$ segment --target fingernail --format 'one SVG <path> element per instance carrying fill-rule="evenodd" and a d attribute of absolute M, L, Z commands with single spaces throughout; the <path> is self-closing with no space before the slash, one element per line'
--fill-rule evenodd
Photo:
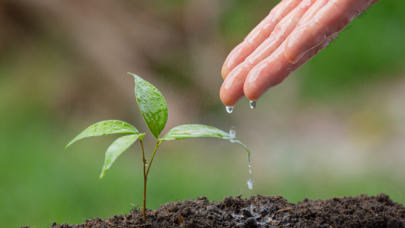
<path fill-rule="evenodd" d="M 242 46 L 240 45 L 241 46 L 237 47 L 235 51 L 231 53 L 230 54 L 227 60 L 227 64 L 225 65 L 229 68 L 231 68 L 235 61 L 239 56 L 242 50 Z"/>
<path fill-rule="evenodd" d="M 232 72 L 228 74 L 227 79 L 225 81 L 225 87 L 223 88 L 227 89 L 231 88 L 232 85 L 236 77 L 241 73 L 242 69 L 243 68 L 235 68 Z"/>
<path fill-rule="evenodd" d="M 300 59 L 301 60 L 308 51 L 308 50 L 305 51 L 297 55 L 295 58 L 290 60 L 289 58 L 288 60 L 289 62 L 293 64 L 297 63 Z"/>
<path fill-rule="evenodd" d="M 260 30 L 255 31 L 252 35 L 251 33 L 247 39 L 247 41 L 251 44 L 253 44 L 255 40 L 259 35 L 262 31 Z"/>
<path fill-rule="evenodd" d="M 285 43 L 284 50 L 284 55 L 289 62 L 293 64 L 297 63 L 300 59 L 302 59 L 304 55 L 308 52 L 308 48 L 298 47 L 303 45 L 299 45 L 300 38 L 302 37 L 303 30 L 301 29 L 290 35 L 287 39 Z M 293 50 L 298 48 L 298 52 Z"/>

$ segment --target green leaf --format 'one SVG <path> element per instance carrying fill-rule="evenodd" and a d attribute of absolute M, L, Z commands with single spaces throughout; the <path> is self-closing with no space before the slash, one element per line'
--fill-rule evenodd
<path fill-rule="evenodd" d="M 166 124 L 168 117 L 168 113 L 166 101 L 158 89 L 157 89 L 152 85 L 138 76 L 131 73 L 127 73 L 135 76 L 135 93 L 138 104 L 144 119 L 149 129 L 154 136 L 158 139 L 160 134 L 164 128 Z"/>
<path fill-rule="evenodd" d="M 182 125 L 175 127 L 168 132 L 161 140 L 162 141 L 167 141 L 184 139 L 191 138 L 208 137 L 212 137 L 224 139 L 229 140 L 235 140 L 235 142 L 239 144 L 243 147 L 244 147 L 248 155 L 248 159 L 249 165 L 250 167 L 250 152 L 246 146 L 245 144 L 238 140 L 236 140 L 227 133 L 219 129 L 212 127 L 204 125 L 195 124 L 192 124 L 188 125 Z"/>
<path fill-rule="evenodd" d="M 72 140 L 65 148 L 65 149 L 75 142 L 81 139 L 89 137 L 100 136 L 104 135 L 121 134 L 139 134 L 139 131 L 133 126 L 129 124 L 122 121 L 116 120 L 108 120 L 106 121 L 102 121 L 95 124 L 89 127 Z"/>
<path fill-rule="evenodd" d="M 125 136 L 124 136 L 114 141 L 108 149 L 105 156 L 105 160 L 100 177 L 100 179 L 104 177 L 105 174 L 117 158 L 119 156 L 133 144 L 138 138 L 142 139 L 145 134 L 133 134 Z"/>
<path fill-rule="evenodd" d="M 231 140 L 233 139 L 229 134 L 219 129 L 212 127 L 204 125 L 195 124 L 192 124 L 188 125 L 182 125 L 175 127 L 168 132 L 161 140 L 166 141 L 184 139 L 190 138 L 209 137 L 213 137 Z"/>

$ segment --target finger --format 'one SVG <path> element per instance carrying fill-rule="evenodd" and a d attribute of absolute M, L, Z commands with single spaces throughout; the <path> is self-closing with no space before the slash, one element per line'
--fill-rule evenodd
<path fill-rule="evenodd" d="M 305 14 L 301 19 L 297 25 L 297 27 L 299 27 L 303 24 L 304 24 L 314 17 L 314 15 L 329 1 L 327 0 L 317 0 L 311 7 L 309 10 L 307 10 Z"/>
<path fill-rule="evenodd" d="M 270 34 L 279 21 L 281 20 L 299 4 L 301 0 L 284 0 L 279 3 L 261 23 L 246 37 L 244 41 L 235 48 L 228 56 L 222 68 L 221 74 L 224 80 L 230 72 L 237 66 L 244 61 L 246 57 L 254 51 Z"/>
<path fill-rule="evenodd" d="M 232 70 L 232 71 L 226 78 L 223 83 L 220 90 L 220 98 L 224 105 L 227 106 L 234 106 L 239 100 L 243 98 L 244 94 L 243 89 L 245 79 L 251 69 L 250 65 L 246 64 L 241 64 Z"/>
<path fill-rule="evenodd" d="M 333 40 L 336 38 L 337 34 L 333 34 L 332 36 L 324 40 L 321 44 L 307 52 L 306 53 L 301 60 L 294 64 L 289 62 L 285 56 L 284 51 L 284 44 L 274 52 L 271 56 L 264 60 L 251 70 L 245 81 L 244 86 L 244 93 L 247 98 L 252 101 L 256 101 L 270 88 L 277 85 L 282 82 L 285 78 L 308 61 L 317 54 L 324 48 Z"/>
<path fill-rule="evenodd" d="M 269 38 L 264 41 L 252 54 L 247 57 L 245 61 L 234 68 L 228 75 L 224 82 L 220 92 L 220 97 L 223 103 L 227 106 L 234 106 L 244 95 L 243 90 L 243 86 L 245 79 L 249 72 L 253 67 L 273 53 L 284 41 L 297 25 L 301 18 L 310 7 L 315 0 L 306 0 L 301 2 L 301 4 L 292 11 L 278 23 L 274 30 L 271 34 Z"/>
<path fill-rule="evenodd" d="M 285 17 L 278 23 L 274 30 L 271 34 L 270 37 L 260 44 L 258 48 L 251 54 L 246 58 L 245 62 L 250 63 L 253 67 L 266 58 L 278 48 L 285 40 L 295 28 L 298 23 L 302 17 L 316 0 L 305 0 L 300 3 L 300 5 L 293 10 Z"/>
<path fill-rule="evenodd" d="M 372 0 L 329 0 L 319 11 L 315 13 L 313 17 L 306 22 L 302 24 L 287 38 L 285 48 L 285 56 L 288 61 L 292 63 L 296 63 L 310 50 L 321 44 L 328 37 L 335 33 L 337 33 L 344 29 L 352 20 L 372 4 Z"/>

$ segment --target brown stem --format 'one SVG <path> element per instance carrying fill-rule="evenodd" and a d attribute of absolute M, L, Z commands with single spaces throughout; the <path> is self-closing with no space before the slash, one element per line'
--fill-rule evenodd
<path fill-rule="evenodd" d="M 143 141 L 141 138 L 140 141 L 142 147 L 143 163 L 144 182 L 144 186 L 143 201 L 143 218 L 146 222 L 146 185 L 147 181 L 146 168 L 146 162 L 144 150 Z"/>
<path fill-rule="evenodd" d="M 143 204 L 143 208 L 142 210 L 143 214 L 143 218 L 146 222 L 146 192 L 147 178 L 149 171 L 150 168 L 156 152 L 158 148 L 162 141 L 158 142 L 160 141 L 157 139 L 156 144 L 156 146 L 151 159 L 147 171 L 146 169 L 147 161 L 145 158 L 144 148 L 142 139 L 140 139 L 141 147 L 142 145 L 143 162 L 144 180 L 144 185 Z"/>

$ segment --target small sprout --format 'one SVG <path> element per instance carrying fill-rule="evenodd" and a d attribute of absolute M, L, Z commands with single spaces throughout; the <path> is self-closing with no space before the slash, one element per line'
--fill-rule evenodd
<path fill-rule="evenodd" d="M 139 140 L 141 146 L 143 158 L 144 187 L 143 202 L 143 217 L 146 221 L 146 186 L 148 174 L 157 150 L 160 145 L 163 141 L 170 141 L 190 138 L 211 137 L 234 141 L 244 147 L 248 155 L 248 163 L 250 167 L 250 153 L 246 146 L 240 141 L 235 139 L 235 135 L 231 135 L 223 131 L 213 127 L 195 124 L 187 125 L 181 125 L 173 128 L 162 138 L 159 137 L 166 124 L 168 117 L 168 111 L 166 102 L 159 90 L 152 85 L 135 74 L 129 73 L 135 77 L 135 93 L 138 105 L 147 126 L 152 134 L 156 139 L 156 145 L 149 163 L 145 156 L 143 141 L 144 133 L 140 133 L 135 127 L 127 123 L 117 120 L 110 120 L 97 123 L 89 127 L 72 140 L 65 149 L 78 140 L 89 137 L 118 134 L 125 134 L 125 136 L 119 138 L 111 144 L 106 153 L 105 160 L 100 177 L 101 180 L 109 169 L 115 160 L 134 143 Z M 181 223 L 183 219 L 180 215 L 177 222 Z"/>

